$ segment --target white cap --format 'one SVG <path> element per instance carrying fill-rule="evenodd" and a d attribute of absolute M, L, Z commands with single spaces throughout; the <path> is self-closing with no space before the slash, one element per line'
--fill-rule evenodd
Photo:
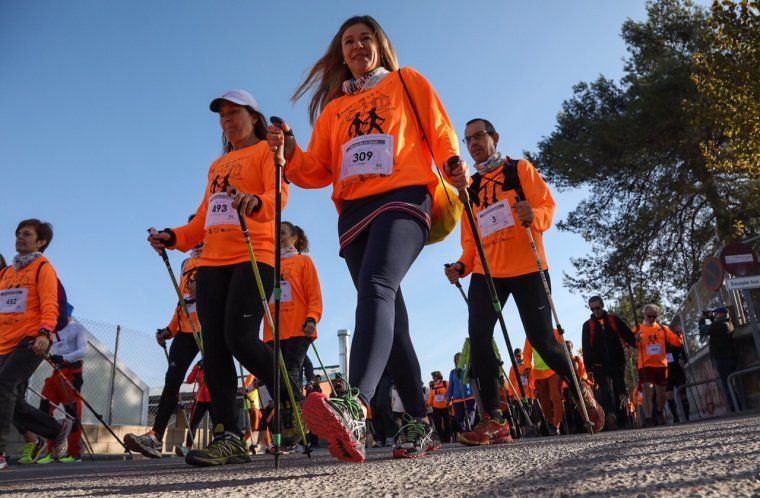
<path fill-rule="evenodd" d="M 210 103 L 209 107 L 211 111 L 217 113 L 219 110 L 223 101 L 228 101 L 239 105 L 251 107 L 254 111 L 261 113 L 261 111 L 257 102 L 253 96 L 247 91 L 239 89 L 234 89 L 226 92 L 219 97 L 215 99 Z"/>

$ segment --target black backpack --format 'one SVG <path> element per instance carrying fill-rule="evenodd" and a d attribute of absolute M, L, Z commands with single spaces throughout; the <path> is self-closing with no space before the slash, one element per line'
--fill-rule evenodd
<path fill-rule="evenodd" d="M 504 181 L 501 186 L 502 191 L 516 190 L 519 200 L 525 199 L 518 174 L 518 166 L 519 160 L 509 158 L 503 165 L 503 171 Z M 472 177 L 472 181 L 468 189 L 470 196 L 471 203 L 480 206 L 480 198 L 479 196 L 480 186 L 483 176 L 476 172 Z"/>

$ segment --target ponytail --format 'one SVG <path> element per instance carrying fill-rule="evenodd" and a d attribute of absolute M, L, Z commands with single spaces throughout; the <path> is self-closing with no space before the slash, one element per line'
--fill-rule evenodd
<path fill-rule="evenodd" d="M 308 252 L 309 248 L 309 242 L 307 237 L 304 231 L 301 227 L 297 226 L 292 223 L 287 221 L 283 221 L 282 224 L 287 225 L 290 231 L 295 237 L 294 246 L 299 253 L 304 253 Z"/>

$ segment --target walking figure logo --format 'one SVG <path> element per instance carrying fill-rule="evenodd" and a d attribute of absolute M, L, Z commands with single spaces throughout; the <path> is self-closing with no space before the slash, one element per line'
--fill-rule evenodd
<path fill-rule="evenodd" d="M 371 133 L 373 130 L 379 133 L 385 133 L 381 126 L 386 120 L 377 113 L 377 107 L 372 107 L 366 114 L 366 119 L 361 119 L 361 113 L 357 112 L 354 117 L 349 128 L 349 137 L 353 138 Z M 366 124 L 367 128 L 363 129 Z"/>
<path fill-rule="evenodd" d="M 360 119 L 361 113 L 357 112 L 355 115 L 349 128 L 349 135 L 351 138 L 366 134 L 362 130 L 362 126 L 367 122 Z"/>
<path fill-rule="evenodd" d="M 213 194 L 218 192 L 222 192 L 226 191 L 230 184 L 229 181 L 229 174 L 225 175 L 227 176 L 221 177 L 217 175 L 214 179 L 211 185 L 210 189 L 210 193 Z"/>

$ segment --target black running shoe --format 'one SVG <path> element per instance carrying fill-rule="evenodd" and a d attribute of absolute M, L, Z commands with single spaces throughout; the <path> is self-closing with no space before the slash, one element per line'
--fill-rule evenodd
<path fill-rule="evenodd" d="M 250 455 L 246 449 L 245 442 L 243 439 L 232 434 L 226 433 L 222 424 L 217 424 L 214 431 L 214 438 L 206 449 L 195 449 L 190 451 L 185 458 L 186 463 L 196 466 L 216 466 L 228 464 L 243 463 L 249 463 L 251 459 Z"/>

